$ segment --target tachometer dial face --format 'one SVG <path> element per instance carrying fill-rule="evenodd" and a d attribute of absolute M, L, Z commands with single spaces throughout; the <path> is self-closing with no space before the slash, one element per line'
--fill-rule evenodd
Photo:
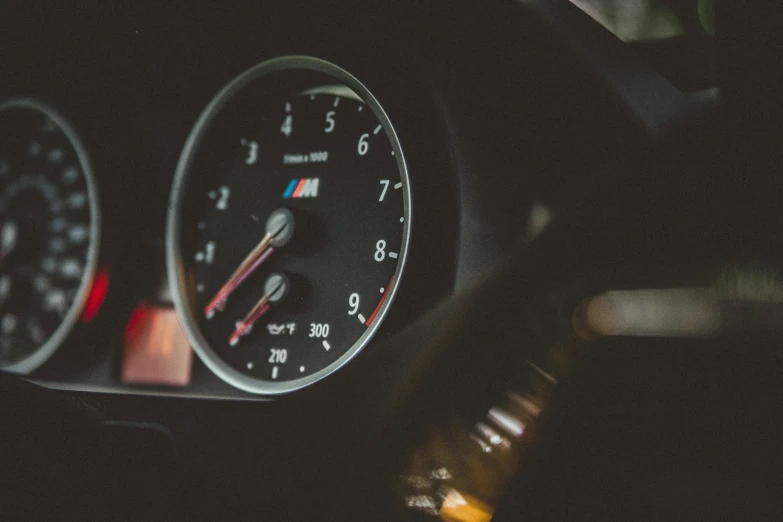
<path fill-rule="evenodd" d="M 28 373 L 42 364 L 54 353 L 74 327 L 80 315 L 95 272 L 100 231 L 100 220 L 96 189 L 90 165 L 84 149 L 69 124 L 54 110 L 34 100 L 15 99 L 0 103 L 0 367 L 9 371 Z"/>
<path fill-rule="evenodd" d="M 175 302 L 194 348 L 210 368 L 227 381 L 247 391 L 265 394 L 285 393 L 311 384 L 339 368 L 367 344 L 385 317 L 399 283 L 407 252 L 410 219 L 410 196 L 407 173 L 399 142 L 382 108 L 362 84 L 340 68 L 315 58 L 289 57 L 263 63 L 238 77 L 212 101 L 193 129 L 179 162 L 169 215 L 168 260 Z"/>

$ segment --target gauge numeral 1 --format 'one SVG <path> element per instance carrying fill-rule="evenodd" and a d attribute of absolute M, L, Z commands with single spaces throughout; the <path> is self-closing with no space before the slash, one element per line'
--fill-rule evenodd
<path fill-rule="evenodd" d="M 360 298 L 358 293 L 352 293 L 349 298 L 349 305 L 352 309 L 348 311 L 348 315 L 355 315 L 358 310 L 360 302 Z"/>
<path fill-rule="evenodd" d="M 358 154 L 362 156 L 367 154 L 369 147 L 368 140 L 370 134 L 366 133 L 362 134 L 359 140 L 357 148 Z"/>
<path fill-rule="evenodd" d="M 325 133 L 330 133 L 334 130 L 335 126 L 335 122 L 334 117 L 336 113 L 335 111 L 328 111 L 326 114 L 326 122 L 327 126 L 323 129 Z"/>
<path fill-rule="evenodd" d="M 204 251 L 200 251 L 196 252 L 194 258 L 196 262 L 204 262 L 207 264 L 212 264 L 214 260 L 215 250 L 215 245 L 214 241 L 209 241 L 211 242 L 206 243 Z"/>
<path fill-rule="evenodd" d="M 387 191 L 390 183 L 390 180 L 380 180 L 380 184 L 383 185 L 383 188 L 380 196 L 378 201 L 381 202 L 384 200 Z"/>
<path fill-rule="evenodd" d="M 376 250 L 374 256 L 375 261 L 381 262 L 385 259 L 386 255 L 385 249 L 386 247 L 386 240 L 379 240 L 376 244 Z"/>

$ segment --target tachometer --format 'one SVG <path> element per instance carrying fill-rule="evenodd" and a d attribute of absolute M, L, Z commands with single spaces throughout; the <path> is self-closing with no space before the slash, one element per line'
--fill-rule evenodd
<path fill-rule="evenodd" d="M 77 136 L 66 120 L 50 107 L 32 99 L 13 99 L 0 104 L 0 368 L 17 373 L 28 373 L 43 364 L 61 345 L 81 316 L 96 269 L 100 235 L 100 210 L 96 185 L 87 155 Z"/>
<path fill-rule="evenodd" d="M 411 197 L 405 161 L 396 133 L 380 104 L 358 80 L 339 67 L 319 59 L 307 57 L 285 57 L 258 64 L 232 81 L 211 101 L 194 126 L 178 163 L 168 216 L 167 259 L 174 300 L 193 347 L 208 366 L 227 382 L 252 393 L 277 394 L 299 389 L 329 375 L 358 353 L 378 330 L 394 298 L 405 265 L 411 220 Z"/>

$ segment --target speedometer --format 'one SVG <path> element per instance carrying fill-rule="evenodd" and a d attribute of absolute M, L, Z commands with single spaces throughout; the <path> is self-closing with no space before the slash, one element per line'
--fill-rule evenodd
<path fill-rule="evenodd" d="M 277 395 L 302 388 L 334 372 L 366 346 L 383 321 L 398 289 L 407 255 L 411 217 L 411 194 L 403 153 L 393 127 L 378 101 L 357 79 L 339 67 L 317 58 L 283 57 L 257 65 L 230 82 L 206 107 L 192 130 L 179 160 L 170 202 L 167 236 L 167 262 L 174 300 L 190 342 L 203 361 L 224 380 L 248 392 Z"/>
<path fill-rule="evenodd" d="M 100 209 L 96 184 L 85 149 L 67 121 L 52 108 L 36 100 L 19 98 L 0 103 L 0 368 L 17 373 L 30 373 L 50 358 L 63 343 L 82 315 L 97 266 L 100 235 Z"/>

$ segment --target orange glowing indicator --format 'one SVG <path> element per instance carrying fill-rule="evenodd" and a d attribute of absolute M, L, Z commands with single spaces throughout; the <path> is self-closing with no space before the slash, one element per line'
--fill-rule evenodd
<path fill-rule="evenodd" d="M 191 375 L 192 351 L 174 309 L 170 306 L 139 305 L 131 315 L 125 329 L 121 382 L 132 384 L 140 384 L 174 386 L 185 386 L 189 384 Z"/>

